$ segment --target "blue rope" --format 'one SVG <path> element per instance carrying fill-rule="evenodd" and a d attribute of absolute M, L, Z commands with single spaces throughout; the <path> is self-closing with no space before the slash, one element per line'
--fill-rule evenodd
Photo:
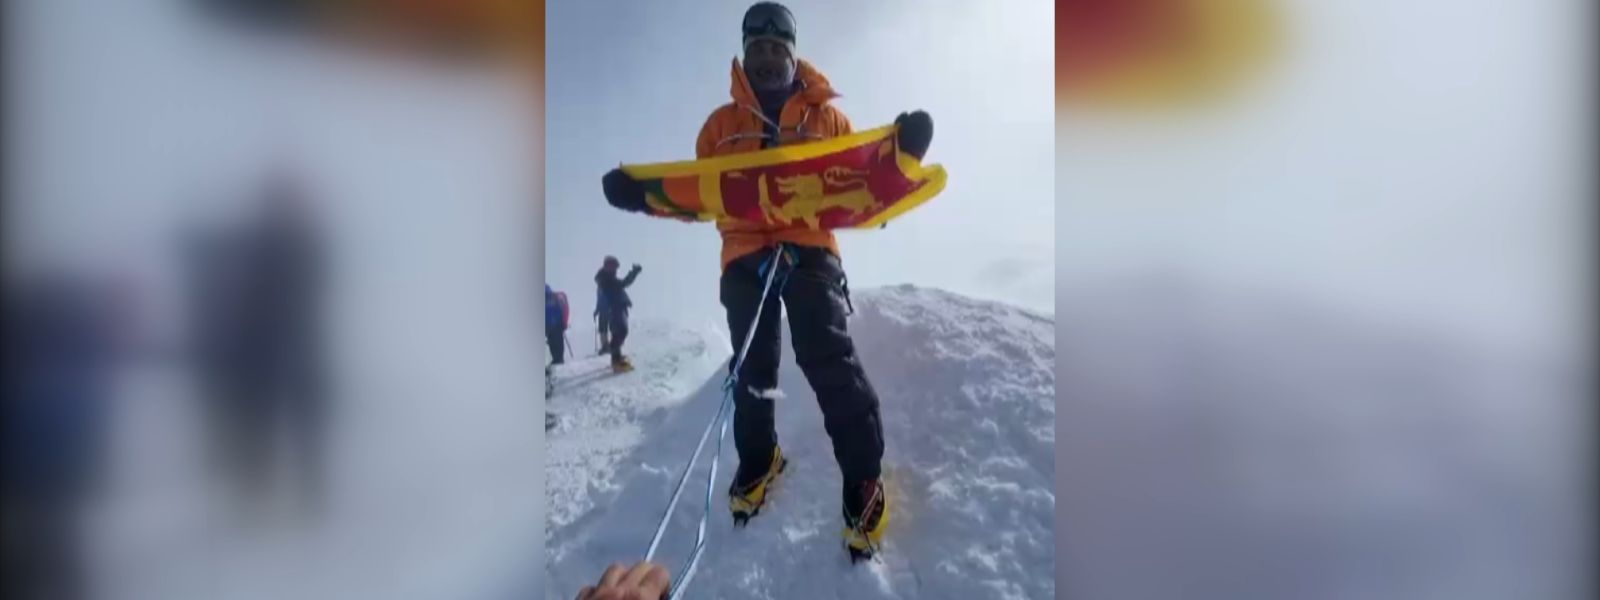
<path fill-rule="evenodd" d="M 710 518 L 712 499 L 718 463 L 720 457 L 729 419 L 722 417 L 717 444 L 717 452 L 712 458 L 705 493 L 703 515 L 698 525 L 695 545 L 686 566 L 679 576 L 669 592 L 668 598 L 679 598 L 678 594 L 686 587 L 696 574 L 699 561 L 704 549 L 706 528 Z M 733 387 L 729 386 L 724 395 L 724 407 L 731 404 Z"/>
<path fill-rule="evenodd" d="M 718 464 L 729 420 L 723 416 L 718 437 L 717 452 L 712 458 L 708 477 L 702 518 L 698 526 L 696 541 L 687 565 L 680 574 L 668 597 L 675 598 L 694 578 L 705 544 L 705 531 L 709 520 Z M 734 368 L 724 383 L 724 407 L 731 407 L 739 376 L 756 328 L 760 325 L 764 305 L 772 286 L 772 276 L 782 265 L 773 264 L 772 259 L 792 256 L 786 246 L 781 245 L 772 257 L 764 261 L 758 270 L 766 279 L 761 302 L 746 336 L 746 340 Z M 791 270 L 784 273 L 779 285 L 779 297 L 786 287 Z M 770 266 L 772 273 L 766 271 Z"/>
<path fill-rule="evenodd" d="M 779 266 L 773 262 L 785 257 L 793 261 L 793 253 L 784 245 L 779 245 L 771 256 L 763 261 L 757 271 L 765 281 L 761 298 L 754 317 L 723 386 L 723 398 L 715 415 L 704 431 L 680 477 L 673 494 L 663 514 L 645 555 L 646 562 L 653 557 L 687 481 L 688 476 L 701 454 L 712 429 L 719 428 L 716 452 L 712 455 L 704 500 L 703 514 L 697 528 L 695 544 L 686 565 L 669 593 L 668 598 L 676 598 L 681 590 L 694 578 L 706 541 L 706 528 L 709 521 L 717 471 L 728 425 L 728 419 L 740 373 L 752 342 Z M 787 271 L 778 287 L 780 296 L 788 281 Z"/>

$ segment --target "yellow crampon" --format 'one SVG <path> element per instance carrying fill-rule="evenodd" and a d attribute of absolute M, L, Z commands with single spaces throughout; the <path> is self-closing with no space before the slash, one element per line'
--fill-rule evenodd
<path fill-rule="evenodd" d="M 877 500 L 882 505 L 878 520 L 868 528 L 862 528 L 855 524 L 848 523 L 842 532 L 853 563 L 859 560 L 870 559 L 876 555 L 890 519 L 890 503 L 887 491 L 880 479 Z M 869 514 L 874 510 L 870 501 L 863 513 Z"/>
<path fill-rule="evenodd" d="M 765 503 L 767 492 L 771 484 L 786 467 L 787 461 L 783 456 L 781 448 L 775 446 L 771 463 L 765 475 L 743 490 L 736 489 L 730 490 L 729 504 L 736 524 L 743 524 L 758 513 L 760 509 Z"/>

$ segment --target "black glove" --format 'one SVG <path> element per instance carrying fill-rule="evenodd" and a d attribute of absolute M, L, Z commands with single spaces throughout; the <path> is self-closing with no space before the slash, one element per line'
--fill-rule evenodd
<path fill-rule="evenodd" d="M 608 202 L 613 206 L 619 209 L 631 212 L 648 212 L 649 208 L 646 202 L 646 193 L 644 187 L 618 168 L 607 173 L 603 178 L 602 182 L 604 193 Z"/>
<path fill-rule="evenodd" d="M 631 268 L 631 271 L 635 273 L 642 271 L 642 267 L 638 264 L 634 264 Z"/>
<path fill-rule="evenodd" d="M 894 124 L 897 128 L 897 138 L 900 149 L 920 160 L 924 157 L 930 144 L 933 133 L 933 126 L 930 115 L 921 110 L 917 110 L 909 113 L 902 113 L 895 119 Z"/>

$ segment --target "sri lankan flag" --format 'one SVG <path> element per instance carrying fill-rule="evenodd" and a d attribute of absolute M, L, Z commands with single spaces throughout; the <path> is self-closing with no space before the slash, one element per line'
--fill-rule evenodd
<path fill-rule="evenodd" d="M 727 218 L 778 226 L 804 226 L 815 229 L 869 228 L 879 226 L 940 194 L 946 182 L 946 173 L 940 165 L 922 165 L 917 158 L 898 149 L 895 126 L 887 126 L 828 140 L 702 160 L 623 166 L 622 170 L 645 187 L 647 203 L 653 216 L 692 221 L 709 221 Z"/>

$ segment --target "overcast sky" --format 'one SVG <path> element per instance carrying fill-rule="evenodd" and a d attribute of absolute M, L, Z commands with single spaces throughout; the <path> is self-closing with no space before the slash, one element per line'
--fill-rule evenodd
<path fill-rule="evenodd" d="M 840 232 L 840 245 L 852 290 L 903 283 L 931 286 L 1053 313 L 1054 208 L 1053 5 L 1047 1 L 936 3 L 896 0 L 870 3 L 824 0 L 787 2 L 799 22 L 797 53 L 823 70 L 843 97 L 835 101 L 859 130 L 889 124 L 900 111 L 922 108 L 932 115 L 936 132 L 927 161 L 944 164 L 951 176 L 942 195 L 881 230 Z M 601 193 L 600 176 L 620 164 L 692 159 L 696 134 L 714 108 L 730 100 L 730 64 L 741 49 L 739 25 L 747 0 L 715 0 L 687 4 L 560 2 L 549 5 L 547 244 L 547 279 L 570 296 L 577 319 L 587 319 L 594 307 L 593 275 L 607 253 L 645 268 L 633 291 L 636 317 L 719 323 L 724 319 L 717 292 L 720 239 L 710 223 L 686 224 L 628 214 L 609 207 Z"/>

